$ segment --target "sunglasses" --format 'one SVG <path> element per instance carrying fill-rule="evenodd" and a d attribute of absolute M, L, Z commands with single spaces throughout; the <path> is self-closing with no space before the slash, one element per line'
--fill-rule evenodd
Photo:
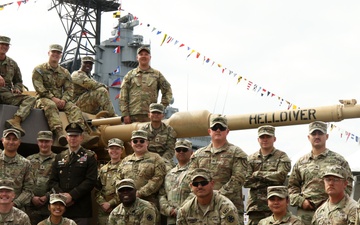
<path fill-rule="evenodd" d="M 217 124 L 212 127 L 211 128 L 212 131 L 218 131 L 216 130 L 220 129 L 220 131 L 225 131 L 226 129 L 226 127 L 221 126 L 223 125 Z"/>
<path fill-rule="evenodd" d="M 145 140 L 144 139 L 134 139 L 131 141 L 135 144 L 137 144 L 139 141 L 141 144 L 145 143 Z"/>
<path fill-rule="evenodd" d="M 199 184 L 203 187 L 209 184 L 209 181 L 205 180 L 201 181 L 196 181 L 192 182 L 192 186 L 198 187 L 199 185 Z"/>
<path fill-rule="evenodd" d="M 188 152 L 188 149 L 186 148 L 176 148 L 175 150 L 177 153 L 184 152 L 184 153 Z"/>

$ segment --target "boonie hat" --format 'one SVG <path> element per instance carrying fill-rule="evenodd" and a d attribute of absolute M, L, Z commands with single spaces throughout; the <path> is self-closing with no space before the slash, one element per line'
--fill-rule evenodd
<path fill-rule="evenodd" d="M 123 179 L 116 183 L 116 190 L 121 190 L 119 189 L 127 187 L 129 188 L 136 189 L 135 187 L 135 183 L 133 179 Z"/>
<path fill-rule="evenodd" d="M 217 124 L 221 124 L 220 125 L 227 128 L 228 127 L 227 124 L 227 118 L 226 118 L 222 116 L 215 116 L 217 117 L 213 117 L 210 121 L 210 127 L 212 127 Z"/>
<path fill-rule="evenodd" d="M 62 203 L 66 206 L 66 201 L 67 197 L 65 195 L 61 194 L 50 194 L 50 198 L 49 203 L 52 204 L 57 202 L 61 202 Z"/>
<path fill-rule="evenodd" d="M 0 43 L 7 44 L 11 45 L 10 44 L 10 40 L 12 40 L 8 37 L 4 36 L 0 36 Z"/>
<path fill-rule="evenodd" d="M 21 136 L 20 130 L 19 132 L 17 129 L 11 128 L 9 129 L 7 129 L 3 131 L 3 136 L 4 138 L 8 136 L 9 134 L 13 134 L 19 139 Z"/>
<path fill-rule="evenodd" d="M 191 149 L 192 147 L 192 142 L 188 141 L 190 140 L 183 139 L 178 140 L 175 144 L 175 149 L 180 148 L 184 148 Z"/>
<path fill-rule="evenodd" d="M 262 136 L 263 135 L 275 136 L 275 127 L 274 127 L 270 125 L 263 125 L 265 126 L 260 126 L 258 129 L 258 137 Z"/>
<path fill-rule="evenodd" d="M 267 197 L 268 199 L 273 196 L 277 196 L 281 198 L 285 198 L 288 197 L 288 188 L 285 186 L 269 186 L 267 189 Z"/>
<path fill-rule="evenodd" d="M 49 46 L 49 51 L 57 51 L 62 53 L 63 49 L 63 47 L 61 45 L 57 44 L 53 44 Z"/>
<path fill-rule="evenodd" d="M 37 140 L 53 140 L 53 133 L 50 131 L 39 131 L 38 134 Z"/>
<path fill-rule="evenodd" d="M 335 166 L 331 166 L 327 167 L 323 176 L 323 177 L 328 176 L 333 176 L 345 179 L 347 179 L 347 174 L 345 169 L 338 165 L 333 165 Z"/>
<path fill-rule="evenodd" d="M 81 61 L 84 62 L 89 62 L 94 63 L 94 58 L 90 56 L 84 56 L 86 57 L 82 57 Z"/>
<path fill-rule="evenodd" d="M 15 184 L 12 180 L 5 179 L 1 179 L 0 182 L 0 189 L 5 189 L 9 190 L 14 191 L 14 188 L 12 188 L 16 185 Z"/>
<path fill-rule="evenodd" d="M 83 129 L 81 127 L 78 123 L 71 123 L 67 125 L 65 129 L 65 131 L 66 131 L 68 135 L 78 135 L 82 133 L 83 133 Z"/>
<path fill-rule="evenodd" d="M 141 130 L 137 130 L 132 132 L 132 136 L 131 139 L 139 138 L 144 139 L 146 139 L 147 141 L 148 137 L 148 133 L 145 131 Z"/>
<path fill-rule="evenodd" d="M 320 121 L 316 121 L 309 124 L 309 133 L 310 135 L 313 131 L 318 130 L 325 134 L 327 134 L 327 124 L 324 122 Z"/>
<path fill-rule="evenodd" d="M 150 55 L 151 53 L 150 48 L 146 46 L 142 46 L 137 49 L 137 54 L 138 54 L 143 50 L 147 51 Z"/>
<path fill-rule="evenodd" d="M 206 179 L 207 181 L 211 181 L 212 180 L 212 176 L 211 172 L 207 169 L 201 168 L 197 168 L 192 171 L 191 172 L 192 176 L 191 180 L 193 181 L 194 179 L 198 177 L 202 177 Z"/>
<path fill-rule="evenodd" d="M 149 110 L 150 112 L 154 112 L 156 111 L 162 113 L 164 112 L 164 106 L 162 104 L 156 103 L 152 103 L 151 105 L 150 103 Z"/>
<path fill-rule="evenodd" d="M 114 146 L 118 146 L 119 147 L 124 148 L 124 142 L 121 140 L 117 138 L 113 138 L 109 140 L 108 143 L 108 147 Z"/>

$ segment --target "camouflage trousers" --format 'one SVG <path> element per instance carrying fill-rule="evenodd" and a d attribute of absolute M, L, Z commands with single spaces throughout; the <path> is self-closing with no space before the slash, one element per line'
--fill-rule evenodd
<path fill-rule="evenodd" d="M 247 225 L 257 225 L 261 219 L 268 217 L 268 216 L 272 215 L 272 212 L 270 211 L 260 211 L 256 212 L 249 212 L 248 215 L 248 219 L 249 217 Z"/>
<path fill-rule="evenodd" d="M 135 114 L 137 115 L 132 115 L 130 116 L 132 123 L 137 122 L 149 122 L 150 120 L 150 119 L 147 114 Z"/>
<path fill-rule="evenodd" d="M 96 224 L 101 225 L 107 225 L 108 223 L 108 221 L 110 213 L 108 213 L 104 212 L 99 206 L 98 211 L 98 223 Z"/>
<path fill-rule="evenodd" d="M 94 115 L 101 111 L 108 111 L 109 115 L 109 117 L 113 117 L 116 116 L 115 113 L 113 105 L 110 99 L 110 97 L 107 89 L 103 87 L 101 87 L 95 90 L 88 91 L 79 96 L 75 103 L 80 109 L 82 111 L 90 114 L 94 114 Z"/>
<path fill-rule="evenodd" d="M 301 208 L 297 208 L 297 215 L 305 225 L 311 225 L 311 223 L 313 216 L 315 212 L 316 211 L 313 211 L 305 210 Z"/>
<path fill-rule="evenodd" d="M 46 117 L 51 131 L 53 131 L 57 128 L 63 128 L 59 113 L 59 110 L 56 105 L 51 99 L 45 98 L 41 98 L 37 100 L 36 104 L 36 108 L 39 108 L 44 110 L 45 117 Z M 66 102 L 65 106 L 63 111 L 64 111 L 69 122 L 69 123 L 73 123 L 73 122 L 77 123 L 81 126 L 84 131 L 87 130 L 84 124 L 84 119 L 83 119 L 81 110 L 73 103 L 71 102 Z"/>
<path fill-rule="evenodd" d="M 38 208 L 39 207 L 31 206 L 26 206 L 25 209 L 26 214 L 29 216 L 31 224 L 34 225 L 36 225 L 45 219 L 49 217 L 50 213 L 50 212 L 48 209 L 48 204 L 47 204 L 43 206 Z"/>
<path fill-rule="evenodd" d="M 28 95 L 19 94 L 15 94 L 11 92 L 8 88 L 4 87 L 0 87 L 0 104 L 4 104 L 18 106 L 20 107 L 14 115 L 15 116 L 20 116 L 23 122 L 28 116 L 33 108 L 35 104 L 36 98 Z"/>

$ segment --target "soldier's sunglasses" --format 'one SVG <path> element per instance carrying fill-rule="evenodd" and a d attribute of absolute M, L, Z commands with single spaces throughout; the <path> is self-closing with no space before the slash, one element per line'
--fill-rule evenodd
<path fill-rule="evenodd" d="M 186 148 L 176 148 L 175 150 L 177 153 L 184 152 L 184 153 L 188 152 L 188 149 Z"/>
<path fill-rule="evenodd" d="M 134 139 L 131 141 L 135 144 L 137 144 L 139 141 L 141 144 L 145 143 L 145 140 L 144 139 Z"/>
<path fill-rule="evenodd" d="M 218 131 L 216 130 L 220 129 L 220 131 L 225 131 L 226 129 L 226 127 L 221 126 L 223 125 L 217 124 L 212 127 L 211 128 L 212 131 Z"/>
<path fill-rule="evenodd" d="M 209 181 L 205 180 L 201 181 L 194 181 L 192 182 L 192 186 L 198 187 L 199 185 L 199 184 L 203 187 L 209 184 Z"/>

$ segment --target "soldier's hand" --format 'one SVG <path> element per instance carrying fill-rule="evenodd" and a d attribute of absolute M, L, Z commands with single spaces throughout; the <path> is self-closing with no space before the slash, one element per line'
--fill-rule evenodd
<path fill-rule="evenodd" d="M 315 209 L 309 200 L 305 199 L 305 200 L 302 205 L 302 208 L 305 210 L 314 210 Z"/>
<path fill-rule="evenodd" d="M 72 196 L 68 193 L 61 193 L 66 196 L 66 201 L 67 207 L 69 203 L 70 205 L 71 201 L 73 205 L 72 198 Z"/>
<path fill-rule="evenodd" d="M 176 218 L 177 217 L 177 213 L 176 209 L 172 208 L 174 209 L 171 209 L 170 216 Z"/>
<path fill-rule="evenodd" d="M 64 109 L 66 103 L 65 100 L 61 100 L 60 99 L 58 108 L 62 110 Z"/>
<path fill-rule="evenodd" d="M 3 77 L 1 75 L 0 77 L 0 87 L 5 87 L 5 81 Z"/>
<path fill-rule="evenodd" d="M 35 196 L 34 196 L 31 201 L 32 201 L 33 205 L 37 207 L 41 206 L 45 204 L 40 198 L 41 197 Z"/>
<path fill-rule="evenodd" d="M 105 212 L 109 212 L 107 211 L 111 210 L 111 204 L 110 206 L 109 202 L 106 202 L 101 204 L 101 209 Z"/>
<path fill-rule="evenodd" d="M 125 116 L 123 120 L 125 124 L 131 124 L 131 121 L 130 116 Z"/>

